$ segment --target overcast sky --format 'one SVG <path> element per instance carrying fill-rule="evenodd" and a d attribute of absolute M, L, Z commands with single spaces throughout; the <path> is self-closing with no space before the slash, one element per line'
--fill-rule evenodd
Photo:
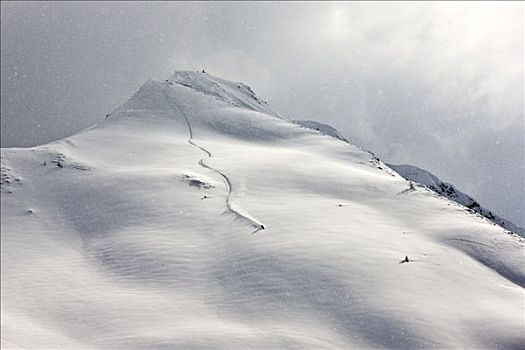
<path fill-rule="evenodd" d="M 290 119 L 313 119 L 329 123 L 357 144 L 372 151 L 386 162 L 412 164 L 426 169 L 477 198 L 483 205 L 520 225 L 525 225 L 524 64 L 524 3 L 411 3 L 345 3 L 159 2 L 2 2 L 1 8 L 1 147 L 38 145 L 70 135 L 97 122 L 132 95 L 148 78 L 167 79 L 175 69 L 206 69 L 209 73 L 248 84 L 275 109 Z"/>

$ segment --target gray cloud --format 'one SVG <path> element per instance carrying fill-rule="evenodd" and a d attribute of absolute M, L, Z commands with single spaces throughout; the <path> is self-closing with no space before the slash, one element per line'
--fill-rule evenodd
<path fill-rule="evenodd" d="M 1 2 L 1 24 L 1 75 L 2 146 L 31 146 L 66 136 L 95 123 L 129 97 L 149 77 L 164 79 L 175 69 L 206 69 L 214 74 L 247 83 L 281 113 L 292 119 L 315 119 L 332 124 L 356 143 L 373 151 L 390 163 L 410 163 L 427 169 L 477 198 L 483 205 L 525 226 L 524 152 L 523 27 L 523 3 L 300 3 L 200 2 L 196 3 L 140 2 Z"/>

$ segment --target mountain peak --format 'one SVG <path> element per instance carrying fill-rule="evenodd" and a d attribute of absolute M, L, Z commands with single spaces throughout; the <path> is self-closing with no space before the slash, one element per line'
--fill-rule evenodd
<path fill-rule="evenodd" d="M 168 83 L 181 85 L 203 94 L 213 97 L 221 101 L 234 106 L 242 107 L 274 116 L 281 117 L 278 113 L 269 108 L 268 103 L 257 96 L 253 90 L 247 85 L 243 83 L 231 81 L 214 76 L 205 72 L 181 70 L 182 71 L 175 71 L 173 75 L 167 81 Z"/>

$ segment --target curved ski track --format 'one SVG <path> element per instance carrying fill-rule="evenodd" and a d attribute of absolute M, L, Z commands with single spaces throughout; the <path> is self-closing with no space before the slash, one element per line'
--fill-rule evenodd
<path fill-rule="evenodd" d="M 226 205 L 228 210 L 239 218 L 246 221 L 256 229 L 251 233 L 253 234 L 265 228 L 263 225 L 255 220 L 241 213 L 237 210 L 232 207 L 231 201 L 232 189 L 232 185 L 230 180 L 227 175 L 220 171 L 208 165 L 204 162 L 205 158 L 199 160 L 198 164 L 204 168 L 208 169 L 220 175 L 224 182 L 227 188 Z M 205 148 L 200 146 L 193 141 L 193 133 L 191 125 L 189 119 L 180 106 L 175 106 L 183 116 L 186 122 L 188 128 L 189 134 L 188 143 L 206 153 L 207 158 L 212 158 L 212 154 Z"/>

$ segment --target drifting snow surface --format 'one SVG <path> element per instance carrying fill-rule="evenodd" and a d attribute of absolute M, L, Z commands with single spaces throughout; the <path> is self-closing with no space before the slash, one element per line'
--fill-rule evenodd
<path fill-rule="evenodd" d="M 483 207 L 473 198 L 455 188 L 452 184 L 444 182 L 431 173 L 423 169 L 409 165 L 395 165 L 389 164 L 387 165 L 406 179 L 426 186 L 435 192 L 447 198 L 468 208 L 473 212 L 477 213 L 497 224 L 510 231 L 525 237 L 525 229 L 516 225 L 508 220 L 501 218 L 489 210 Z"/>
<path fill-rule="evenodd" d="M 326 135 L 334 137 L 338 139 L 346 142 L 349 143 L 349 141 L 340 134 L 338 130 L 329 125 L 321 123 L 316 121 L 308 120 L 295 120 L 293 122 L 304 127 L 314 130 L 318 131 L 323 134 Z"/>
<path fill-rule="evenodd" d="M 521 348 L 525 342 L 523 292 L 525 283 L 524 240 L 424 187 L 415 187 L 364 151 L 346 143 L 299 126 L 280 117 L 243 85 L 226 81 L 204 73 L 178 72 L 168 82 L 150 81 L 100 124 L 64 140 L 28 149 L 2 149 L 2 295 L 2 346 L 6 348 L 198 349 L 351 348 Z M 400 263 L 407 255 L 411 262 Z"/>

